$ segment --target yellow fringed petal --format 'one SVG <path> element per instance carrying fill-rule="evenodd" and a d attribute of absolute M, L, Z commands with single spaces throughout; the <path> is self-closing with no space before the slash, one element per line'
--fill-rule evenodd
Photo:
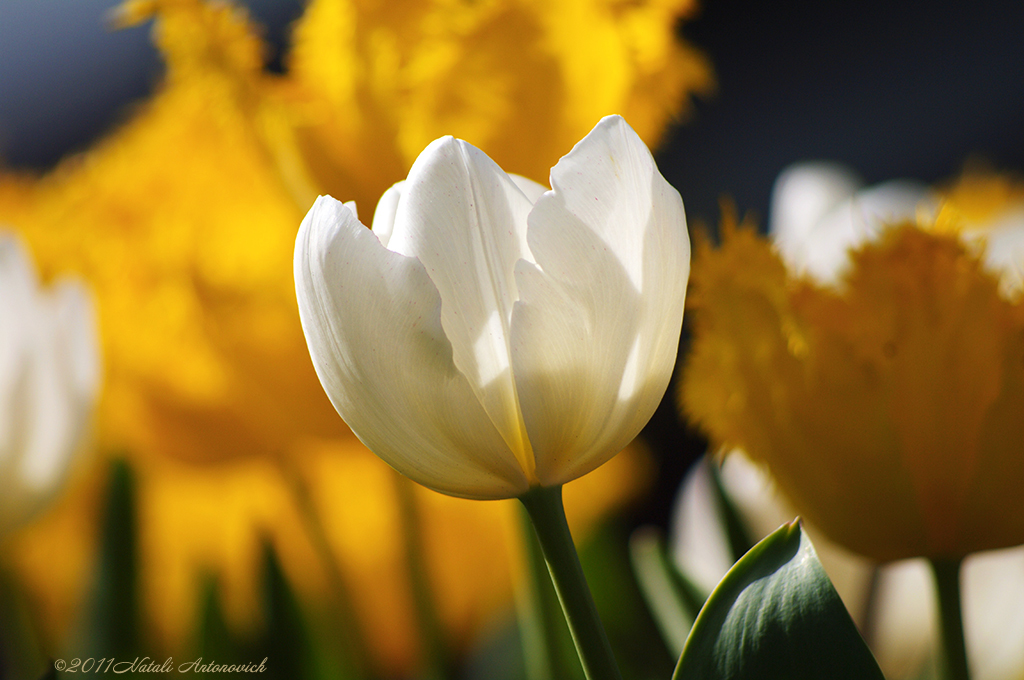
<path fill-rule="evenodd" d="M 684 410 L 722 445 L 739 447 L 766 464 L 797 508 L 834 539 L 863 554 L 883 560 L 917 556 L 948 557 L 1024 543 L 1024 514 L 1020 513 L 1017 487 L 1024 476 L 1024 306 L 1000 297 L 998 280 L 955 234 L 932 233 L 908 224 L 888 229 L 881 239 L 853 253 L 850 273 L 838 291 L 791 278 L 768 242 L 747 231 L 725 235 L 720 250 L 701 249 L 693 265 L 694 343 L 680 390 Z"/>
<path fill-rule="evenodd" d="M 450 133 L 479 147 L 505 169 L 544 182 L 549 169 L 606 114 L 623 113 L 648 146 L 656 146 L 668 123 L 686 103 L 686 93 L 710 91 L 713 83 L 705 57 L 675 39 L 674 25 L 694 9 L 692 0 L 626 2 L 583 0 L 493 0 L 469 3 L 403 1 L 388 3 L 314 0 L 295 29 L 295 45 L 288 64 L 298 139 L 313 176 L 332 195 L 354 198 L 360 205 L 373 204 L 386 187 L 403 178 L 418 153 L 432 140 Z"/>

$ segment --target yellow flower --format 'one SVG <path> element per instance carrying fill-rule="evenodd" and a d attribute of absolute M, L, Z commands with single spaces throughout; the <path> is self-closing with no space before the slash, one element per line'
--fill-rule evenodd
<path fill-rule="evenodd" d="M 263 47 L 243 11 L 228 4 L 185 0 L 136 0 L 123 6 L 118 21 L 131 24 L 155 16 L 154 37 L 167 62 L 166 80 L 116 133 L 42 177 L 0 172 L 0 219 L 18 230 L 36 253 L 44 279 L 63 271 L 79 274 L 95 290 L 107 375 L 99 410 L 99 437 L 105 449 L 127 451 L 139 472 L 144 593 L 157 642 L 170 649 L 182 643 L 195 618 L 195 588 L 205 570 L 221 574 L 229 617 L 239 627 L 253 620 L 254 561 L 261 534 L 273 537 L 290 577 L 309 597 L 325 584 L 308 543 L 288 479 L 306 480 L 350 583 L 378 658 L 391 674 L 407 671 L 414 649 L 408 592 L 363 586 L 384 577 L 400 582 L 403 573 L 391 477 L 341 423 L 316 380 L 299 323 L 290 259 L 298 223 L 316 194 L 332 192 L 372 205 L 388 186 L 405 176 L 423 141 L 448 132 L 470 140 L 513 171 L 538 177 L 603 115 L 614 110 L 630 115 L 646 144 L 654 145 L 690 92 L 711 86 L 704 58 L 673 38 L 676 21 L 692 10 L 691 0 L 533 2 L 529 0 L 388 3 L 312 0 L 296 27 L 285 76 L 262 70 Z M 505 511 L 495 506 L 422 498 L 430 561 L 443 617 L 458 641 L 481 622 L 508 591 L 503 556 Z M 86 576 L 96 498 L 94 485 L 63 501 L 60 511 L 17 539 L 15 558 L 34 596 L 47 613 L 52 635 L 69 620 Z M 578 516 L 592 517 L 638 488 L 644 468 L 635 455 L 585 481 Z M 473 554 L 453 560 L 452 535 L 465 539 Z"/>
<path fill-rule="evenodd" d="M 919 556 L 947 558 L 1024 543 L 1024 513 L 1019 512 L 1019 487 L 1024 471 L 1024 302 L 1014 282 L 1024 262 L 1022 201 L 1006 199 L 987 223 L 967 220 L 963 192 L 977 177 L 966 177 L 946 199 L 911 185 L 888 185 L 860 193 L 846 172 L 821 166 L 790 171 L 776 186 L 772 230 L 779 250 L 749 229 L 739 229 L 726 219 L 721 249 L 699 246 L 693 266 L 694 339 L 680 391 L 684 411 L 705 429 L 717 444 L 740 448 L 767 465 L 796 508 L 837 542 L 880 561 Z"/>

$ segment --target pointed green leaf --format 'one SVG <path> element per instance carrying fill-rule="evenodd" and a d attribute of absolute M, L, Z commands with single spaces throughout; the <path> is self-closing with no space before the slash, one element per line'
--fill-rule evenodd
<path fill-rule="evenodd" d="M 811 543 L 796 521 L 780 528 L 759 543 L 734 565 L 709 598 L 693 627 L 672 680 L 771 680 L 776 679 L 885 680 L 882 674 L 821 565 Z"/>
<path fill-rule="evenodd" d="M 263 608 L 266 619 L 266 628 L 257 648 L 265 651 L 268 660 L 267 676 L 286 680 L 315 677 L 315 653 L 309 629 L 299 602 L 286 578 L 275 549 L 268 539 L 263 545 Z"/>

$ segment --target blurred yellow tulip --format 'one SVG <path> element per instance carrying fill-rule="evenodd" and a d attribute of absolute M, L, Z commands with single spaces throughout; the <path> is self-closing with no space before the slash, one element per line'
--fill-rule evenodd
<path fill-rule="evenodd" d="M 709 432 L 717 444 L 740 448 L 767 467 L 798 510 L 836 542 L 879 561 L 913 557 L 959 558 L 973 552 L 1024 544 L 1024 513 L 1020 512 L 1019 487 L 1024 471 L 1024 301 L 1019 284 L 1024 266 L 1024 202 L 1019 191 L 992 191 L 994 179 L 968 174 L 946 196 L 906 182 L 859 191 L 849 173 L 833 166 L 803 166 L 785 173 L 776 186 L 772 231 L 777 249 L 751 230 L 724 224 L 721 249 L 701 246 L 693 264 L 694 339 L 680 391 L 685 412 Z M 981 219 L 980 204 L 996 200 Z"/>
<path fill-rule="evenodd" d="M 692 12 L 692 0 L 603 1 L 371 2 L 312 0 L 295 28 L 284 76 L 263 70 L 263 47 L 244 12 L 231 4 L 184 0 L 132 0 L 116 16 L 124 24 L 155 18 L 154 37 L 167 62 L 166 82 L 111 136 L 41 177 L 0 172 L 0 215 L 34 248 L 44 279 L 66 270 L 87 279 L 96 296 L 107 373 L 98 434 L 104 449 L 126 451 L 139 473 L 143 585 L 148 618 L 160 647 L 179 649 L 195 619 L 196 588 L 204 572 L 220 574 L 228 616 L 240 628 L 253 620 L 255 560 L 261 535 L 271 536 L 295 585 L 309 597 L 325 582 L 288 480 L 305 480 L 348 580 L 380 665 L 392 674 L 407 670 L 415 654 L 410 599 L 403 587 L 369 587 L 383 579 L 402 584 L 403 569 L 391 471 L 373 458 L 344 426 L 319 387 L 298 321 L 290 259 L 298 225 L 315 194 L 331 192 L 372 206 L 388 186 L 405 176 L 416 154 L 431 138 L 451 133 L 471 141 L 511 171 L 538 178 L 603 115 L 617 111 L 627 115 L 646 144 L 654 146 L 673 116 L 685 109 L 687 93 L 711 88 L 710 70 L 702 56 L 674 38 L 677 21 Z M 454 640 L 463 640 L 507 594 L 505 506 L 422 496 L 430 575 Z M 73 617 L 90 557 L 97 490 L 93 479 L 35 527 L 17 537 L 14 558 L 54 637 Z M 578 516 L 592 518 L 640 488 L 643 456 L 621 457 L 580 484 Z"/>

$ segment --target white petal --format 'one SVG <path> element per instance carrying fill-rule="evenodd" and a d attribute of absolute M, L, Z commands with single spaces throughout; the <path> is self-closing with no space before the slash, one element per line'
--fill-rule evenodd
<path fill-rule="evenodd" d="M 1024 665 L 1024 609 L 1020 606 L 1024 593 L 1024 547 L 973 554 L 964 561 L 961 575 L 964 627 L 971 676 L 977 680 L 1012 680 L 1018 678 Z M 919 677 L 923 666 L 937 659 L 940 652 L 939 621 L 932 574 L 925 560 L 917 559 L 887 564 L 881 571 L 876 600 L 878 604 L 872 648 L 887 678 Z"/>
<path fill-rule="evenodd" d="M 475 498 L 501 498 L 519 495 L 529 487 L 517 461 L 483 411 L 464 375 L 454 367 L 451 346 L 441 327 L 441 298 L 419 260 L 388 251 L 345 207 L 330 197 L 320 197 L 302 223 L 296 242 L 295 279 L 301 320 L 316 371 L 332 403 L 358 437 L 374 452 L 399 471 L 422 484 L 447 494 Z"/>
<path fill-rule="evenodd" d="M 455 366 L 466 376 L 489 417 L 529 475 L 532 471 L 532 457 L 522 424 L 509 356 L 509 327 L 513 302 L 518 298 L 513 272 L 517 260 L 530 257 L 526 241 L 526 218 L 532 204 L 503 171 L 481 151 L 463 141 L 447 137 L 431 143 L 417 159 L 402 190 L 388 249 L 420 260 L 440 294 L 442 327 L 451 343 Z"/>
<path fill-rule="evenodd" d="M 79 431 L 80 417 L 72 393 L 73 388 L 68 358 L 63 351 L 58 323 L 56 301 L 52 299 L 42 300 L 34 340 L 29 357 L 30 367 L 24 397 L 26 401 L 28 431 L 19 472 L 23 482 L 33 491 L 42 492 L 55 482 L 65 468 Z"/>
<path fill-rule="evenodd" d="M 692 466 L 683 481 L 675 502 L 672 525 L 672 551 L 674 559 L 686 575 L 700 588 L 705 596 L 711 593 L 734 563 L 732 552 L 721 517 L 719 502 L 709 466 L 715 464 L 705 456 Z"/>
<path fill-rule="evenodd" d="M 373 217 L 372 230 L 383 246 L 387 247 L 394 229 L 395 215 L 403 192 L 404 180 L 395 184 L 384 192 L 376 207 Z"/>
<path fill-rule="evenodd" d="M 772 192 L 769 231 L 774 242 L 787 265 L 796 271 L 802 271 L 806 265 L 804 245 L 809 234 L 825 216 L 841 202 L 850 198 L 861 184 L 857 175 L 843 165 L 825 162 L 795 164 L 781 173 L 776 181 Z"/>
<path fill-rule="evenodd" d="M 14 238 L 0 233 L 0 470 L 13 465 L 12 458 L 21 447 L 24 436 L 24 418 L 20 412 L 24 407 L 22 394 L 28 373 L 28 357 L 35 315 L 34 307 L 35 275 L 20 245 Z"/>
<path fill-rule="evenodd" d="M 1024 667 L 1024 565 L 1024 546 L 1005 550 L 977 553 L 968 557 L 964 562 L 962 576 L 964 620 L 968 657 L 971 663 L 971 676 L 976 680 L 1008 680 L 1021 677 Z"/>
<path fill-rule="evenodd" d="M 1018 209 L 1009 212 L 986 230 L 975 232 L 964 232 L 965 236 L 978 232 L 984 239 L 986 244 L 984 259 L 986 263 L 1001 279 L 1001 290 L 1009 297 L 1024 289 L 1024 210 Z"/>
<path fill-rule="evenodd" d="M 34 423 L 33 438 L 22 462 L 21 471 L 24 481 L 30 488 L 42 492 L 54 489 L 69 471 L 71 458 L 79 447 L 93 409 L 100 384 L 101 372 L 94 314 L 90 298 L 82 287 L 72 282 L 63 282 L 49 294 L 39 298 L 40 323 L 39 336 L 34 344 L 34 367 L 29 399 L 35 404 L 30 417 Z"/>
<path fill-rule="evenodd" d="M 536 263 L 520 261 L 515 272 L 520 295 L 512 319 L 512 362 L 522 413 L 537 462 L 537 477 L 544 486 L 563 483 L 596 468 L 624 447 L 647 422 L 663 395 L 674 366 L 682 318 L 690 252 L 682 203 L 678 193 L 662 178 L 646 146 L 619 116 L 607 117 L 551 170 L 552 191 L 542 196 L 529 216 L 528 242 Z"/>
<path fill-rule="evenodd" d="M 849 251 L 877 237 L 883 228 L 908 220 L 915 220 L 920 211 L 934 209 L 934 200 L 928 188 L 920 183 L 904 180 L 896 180 L 859 192 L 836 207 L 822 218 L 814 228 L 808 232 L 801 257 L 808 273 L 823 283 L 836 283 L 849 267 Z"/>
<path fill-rule="evenodd" d="M 102 377 L 102 367 L 100 354 L 96 316 L 91 297 L 83 287 L 75 282 L 67 281 L 59 284 L 56 289 L 58 324 L 64 352 L 66 353 L 72 393 L 75 397 L 90 408 L 96 397 Z"/>
<path fill-rule="evenodd" d="M 4 492 L 0 498 L 0 531 L 5 531 L 27 520 L 56 490 L 68 472 L 72 456 L 82 448 L 81 435 L 92 411 L 99 381 L 98 355 L 91 307 L 85 292 L 75 284 L 64 283 L 52 291 L 40 291 L 30 260 L 15 238 L 0 235 L 0 477 L 4 484 Z"/>
<path fill-rule="evenodd" d="M 509 177 L 528 199 L 531 204 L 535 204 L 542 195 L 548 191 L 548 188 L 541 184 L 523 176 L 512 173 L 509 173 Z"/>
<path fill-rule="evenodd" d="M 886 678 L 908 678 L 921 677 L 922 669 L 934 655 L 938 632 L 934 588 L 929 568 L 923 559 L 897 561 L 883 566 L 878 576 L 877 591 L 875 597 L 876 607 L 870 640 L 871 648 Z"/>

